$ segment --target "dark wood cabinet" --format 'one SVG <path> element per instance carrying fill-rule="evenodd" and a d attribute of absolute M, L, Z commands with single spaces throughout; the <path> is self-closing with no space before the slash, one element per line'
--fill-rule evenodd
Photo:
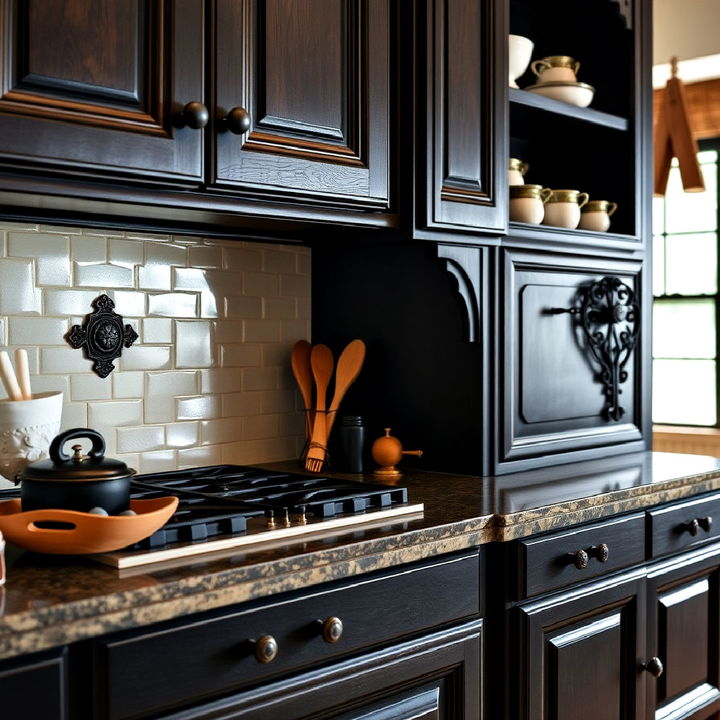
<path fill-rule="evenodd" d="M 642 320 L 648 318 L 648 293 L 642 260 L 610 260 L 564 255 L 501 250 L 501 295 L 505 300 L 500 311 L 499 365 L 501 378 L 496 403 L 498 464 L 502 471 L 554 463 L 559 454 L 606 452 L 609 444 L 627 450 L 643 450 L 650 427 L 648 387 L 642 380 L 650 375 L 644 364 L 649 345 Z M 633 300 L 607 297 L 605 291 L 598 295 L 597 310 L 582 311 L 588 293 L 605 277 L 618 278 L 634 295 Z M 602 354 L 590 341 L 586 329 L 607 336 L 610 352 Z M 611 315 L 601 319 L 601 306 L 611 305 L 610 312 L 636 305 L 622 317 L 633 317 L 631 325 Z M 616 414 L 609 413 L 613 375 L 618 392 Z M 636 340 L 625 336 L 637 331 Z M 620 350 L 633 342 L 626 354 Z"/>
<path fill-rule="evenodd" d="M 107 0 L 39 1 L 0 0 L 0 55 L 2 62 L 0 97 L 0 161 L 4 169 L 13 168 L 81 179 L 108 178 L 199 187 L 203 173 L 203 132 L 189 127 L 173 127 L 173 118 L 188 103 L 204 101 L 205 85 L 202 63 L 204 15 L 203 3 L 192 0 Z"/>
<path fill-rule="evenodd" d="M 102 222 L 139 217 L 186 225 L 243 224 L 287 231 L 300 221 L 386 226 L 396 224 L 390 163 L 393 159 L 391 84 L 396 65 L 395 6 L 388 0 L 345 0 L 341 2 L 269 0 L 214 1 L 184 0 L 85 0 L 34 2 L 1 0 L 0 49 L 3 82 L 0 92 L 0 172 L 4 173 L 2 204 L 35 205 L 35 212 L 93 213 Z"/>
<path fill-rule="evenodd" d="M 419 19 L 425 30 L 418 67 L 419 82 L 417 112 L 421 126 L 417 153 L 418 171 L 418 237 L 437 237 L 432 231 L 463 233 L 505 233 L 507 226 L 507 206 L 505 102 L 507 81 L 506 42 L 507 27 L 504 3 L 494 0 L 479 2 L 472 0 L 432 0 L 425 4 L 425 15 Z"/>
<path fill-rule="evenodd" d="M 56 720 L 72 720 L 69 708 L 67 649 L 63 648 L 16 660 L 5 661 L 0 666 L 0 716 L 5 720 L 27 720 L 31 718 L 44 718 Z"/>
<path fill-rule="evenodd" d="M 391 29 L 389 0 L 345 0 L 329 3 L 322 0 L 308 0 L 298 3 L 287 0 L 217 0 L 214 21 L 215 78 L 214 87 L 215 127 L 209 186 L 235 192 L 249 198 L 301 202 L 306 206 L 338 206 L 359 210 L 387 211 L 390 204 L 390 83 Z M 234 113 L 245 112 L 247 131 L 226 119 Z"/>
<path fill-rule="evenodd" d="M 570 720 L 579 716 L 591 720 L 626 720 L 645 717 L 644 669 L 642 663 L 645 656 L 645 593 L 643 572 L 622 576 L 612 581 L 594 585 L 518 607 L 517 612 L 522 651 L 519 661 L 519 685 L 517 717 L 526 720 Z"/>
<path fill-rule="evenodd" d="M 483 628 L 480 579 L 481 561 L 477 552 L 469 551 L 262 600 L 100 638 L 86 643 L 77 656 L 84 659 L 87 676 L 80 697 L 75 698 L 73 719 L 122 720 L 150 717 L 186 718 L 267 717 L 307 718 L 320 716 L 345 720 L 353 718 L 456 718 L 460 720 L 481 720 L 481 657 Z M 330 621 L 336 629 L 331 635 L 325 629 Z M 275 652 L 263 653 L 271 644 Z"/>
<path fill-rule="evenodd" d="M 651 707 L 657 707 L 656 717 L 709 717 L 720 710 L 720 548 L 716 545 L 704 550 L 695 551 L 659 564 L 650 572 L 648 601 L 649 655 L 659 659 L 664 669 L 661 675 L 649 678 L 648 701 Z"/>
<path fill-rule="evenodd" d="M 369 654 L 308 673 L 170 715 L 162 715 L 163 720 L 204 720 L 251 717 L 255 720 L 308 720 L 319 717 L 340 720 L 481 720 L 481 683 L 482 622 L 476 621 L 455 628 L 391 647 L 384 651 Z"/>

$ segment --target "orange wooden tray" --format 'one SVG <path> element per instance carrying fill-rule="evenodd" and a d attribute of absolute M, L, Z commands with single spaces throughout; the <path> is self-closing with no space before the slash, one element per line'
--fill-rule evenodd
<path fill-rule="evenodd" d="M 52 554 L 85 554 L 107 552 L 124 548 L 149 536 L 167 522 L 176 510 L 178 503 L 178 497 L 162 497 L 162 498 L 130 500 L 130 508 L 138 514 L 134 516 L 103 516 L 70 510 L 44 509 L 22 512 L 20 499 L 0 501 L 0 529 L 7 540 L 22 548 L 36 552 Z M 69 524 L 68 528 L 37 528 L 38 522 L 61 522 Z"/>

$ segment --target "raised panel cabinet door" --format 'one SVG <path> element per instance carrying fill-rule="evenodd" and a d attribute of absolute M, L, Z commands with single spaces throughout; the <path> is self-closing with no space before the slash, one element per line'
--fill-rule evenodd
<path fill-rule="evenodd" d="M 720 546 L 716 545 L 665 562 L 655 568 L 649 578 L 648 610 L 649 652 L 659 660 L 662 672 L 652 679 L 648 687 L 648 703 L 656 707 L 655 718 L 708 717 L 720 709 Z"/>
<path fill-rule="evenodd" d="M 81 176 L 106 177 L 198 185 L 202 174 L 203 131 L 189 127 L 198 120 L 179 119 L 179 113 L 189 103 L 203 103 L 203 3 L 198 0 L 0 0 L 0 161 L 2 165 Z"/>
<path fill-rule="evenodd" d="M 425 133 L 419 133 L 418 157 L 424 157 L 424 171 L 420 180 L 426 187 L 418 191 L 418 197 L 425 206 L 420 211 L 419 224 L 429 230 L 440 230 L 505 232 L 507 228 L 507 165 L 505 103 L 507 79 L 505 15 L 500 3 L 493 0 L 431 0 L 427 3 L 425 51 L 425 76 L 420 84 L 418 110 L 425 118 Z"/>
<path fill-rule="evenodd" d="M 648 312 L 644 302 L 642 262 L 541 254 L 515 250 L 501 252 L 501 336 L 499 369 L 502 377 L 498 387 L 498 459 L 503 473 L 555 462 L 559 453 L 574 453 L 577 460 L 600 456 L 611 446 L 622 452 L 645 450 L 644 432 L 649 418 L 644 352 L 648 339 L 642 320 Z"/>
<path fill-rule="evenodd" d="M 7 660 L 0 663 L 0 716 L 4 720 L 28 720 L 32 718 L 44 718 L 56 720 L 69 720 L 70 716 L 68 705 L 68 673 L 66 648 L 37 654 L 29 657 Z"/>
<path fill-rule="evenodd" d="M 519 700 L 518 717 L 524 720 L 628 720 L 644 717 L 644 636 L 644 580 L 641 573 L 629 573 L 621 579 L 599 583 L 588 588 L 555 595 L 519 608 L 521 657 L 518 670 L 519 686 Z"/>
<path fill-rule="evenodd" d="M 217 40 L 215 94 L 216 159 L 212 179 L 213 185 L 253 198 L 277 201 L 302 202 L 305 207 L 312 206 L 369 211 L 387 210 L 390 202 L 388 171 L 389 154 L 390 4 L 388 0 L 218 0 L 214 25 Z"/>

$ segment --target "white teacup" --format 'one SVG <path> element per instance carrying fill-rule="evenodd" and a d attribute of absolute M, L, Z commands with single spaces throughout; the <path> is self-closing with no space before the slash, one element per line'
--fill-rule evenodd
<path fill-rule="evenodd" d="M 532 71 L 538 77 L 538 84 L 556 82 L 568 82 L 572 83 L 577 82 L 577 74 L 581 64 L 570 56 L 559 55 L 557 56 L 549 56 L 532 62 L 530 66 Z"/>
<path fill-rule="evenodd" d="M 516 81 L 526 70 L 530 61 L 534 43 L 526 37 L 510 34 L 508 38 L 508 56 L 509 86 L 513 88 L 518 88 Z"/>
<path fill-rule="evenodd" d="M 573 229 L 578 227 L 581 215 L 581 208 L 587 203 L 589 198 L 588 194 L 577 190 L 564 190 L 552 190 L 546 202 L 543 224 Z"/>
<path fill-rule="evenodd" d="M 509 216 L 511 221 L 533 224 L 539 224 L 543 221 L 544 213 L 544 204 L 552 191 L 539 185 L 528 184 L 510 186 Z"/>
<path fill-rule="evenodd" d="M 49 392 L 35 395 L 30 400 L 22 401 L 0 400 L 0 474 L 11 481 L 30 463 L 48 457 L 50 443 L 59 432 L 63 406 L 63 392 Z"/>
<path fill-rule="evenodd" d="M 604 200 L 594 200 L 587 203 L 581 210 L 581 217 L 579 223 L 581 229 L 605 232 L 610 228 L 610 218 L 617 209 L 617 203 Z"/>
<path fill-rule="evenodd" d="M 510 158 L 508 166 L 508 184 L 512 186 L 515 185 L 524 185 L 524 176 L 529 168 L 528 164 L 516 158 Z"/>

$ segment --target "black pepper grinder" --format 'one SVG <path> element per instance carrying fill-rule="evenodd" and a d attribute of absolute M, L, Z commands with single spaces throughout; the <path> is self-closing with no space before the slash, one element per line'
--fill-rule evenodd
<path fill-rule="evenodd" d="M 363 473 L 363 456 L 365 441 L 365 429 L 362 416 L 352 416 L 343 416 L 341 419 L 340 438 L 344 459 L 343 470 L 352 473 Z"/>

